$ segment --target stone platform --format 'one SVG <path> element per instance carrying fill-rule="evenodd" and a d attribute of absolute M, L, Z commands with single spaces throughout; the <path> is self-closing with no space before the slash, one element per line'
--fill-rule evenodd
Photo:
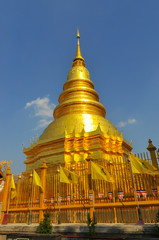
<path fill-rule="evenodd" d="M 35 234 L 38 224 L 33 224 L 29 225 L 25 224 L 8 224 L 6 225 L 0 225 L 0 236 L 1 234 L 0 240 L 21 238 L 24 237 L 29 239 L 30 240 L 38 239 L 39 240 L 46 239 L 44 240 L 51 239 L 67 240 L 70 239 L 75 240 L 80 238 L 81 239 L 116 239 L 151 239 L 156 240 L 154 239 L 159 239 L 159 235 L 157 236 L 155 232 L 156 228 L 156 224 L 135 225 L 137 224 L 97 224 L 96 227 L 96 236 L 94 237 L 89 237 L 89 233 L 88 228 L 86 224 L 63 224 L 57 225 L 53 224 L 53 234 L 49 235 L 40 235 Z"/>

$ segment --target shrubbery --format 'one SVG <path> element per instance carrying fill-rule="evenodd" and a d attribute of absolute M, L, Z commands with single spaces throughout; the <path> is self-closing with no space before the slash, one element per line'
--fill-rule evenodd
<path fill-rule="evenodd" d="M 87 217 L 87 225 L 89 230 L 89 234 L 92 236 L 95 235 L 96 225 L 95 227 L 96 224 L 93 219 L 90 218 L 90 214 L 88 212 Z"/>
<path fill-rule="evenodd" d="M 159 223 L 159 209 L 156 215 L 156 223 Z"/>
<path fill-rule="evenodd" d="M 37 230 L 37 233 L 47 234 L 51 234 L 52 232 L 51 218 L 51 214 L 47 212 L 44 214 L 44 219 L 41 221 Z"/>

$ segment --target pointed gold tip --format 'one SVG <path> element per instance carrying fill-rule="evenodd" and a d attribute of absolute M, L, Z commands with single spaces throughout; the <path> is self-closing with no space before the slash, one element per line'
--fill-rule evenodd
<path fill-rule="evenodd" d="M 77 38 L 80 38 L 79 29 L 78 27 L 77 30 Z"/>
<path fill-rule="evenodd" d="M 83 62 L 84 62 L 84 59 L 81 54 L 80 48 L 79 37 L 80 39 L 79 28 L 77 28 L 77 40 L 78 38 L 77 43 L 77 47 L 76 56 L 73 61 L 74 62 L 77 60 L 79 60 Z"/>

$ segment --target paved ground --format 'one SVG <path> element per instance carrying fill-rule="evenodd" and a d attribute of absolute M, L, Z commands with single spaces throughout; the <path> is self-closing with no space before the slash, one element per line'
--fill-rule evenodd
<path fill-rule="evenodd" d="M 135 240 L 142 239 L 151 239 L 156 240 L 154 239 L 159 239 L 159 235 L 154 235 L 156 227 L 156 225 L 154 224 L 137 225 L 135 224 L 97 224 L 96 229 L 96 240 L 101 238 L 100 237 L 107 239 L 105 238 L 114 239 L 135 239 Z M 53 224 L 53 235 L 48 237 L 45 237 L 45 239 L 56 239 L 59 235 L 61 240 L 76 240 L 80 238 L 80 240 L 82 239 L 82 238 L 87 240 L 88 238 L 88 232 L 89 234 L 88 228 L 86 224 L 63 224 L 57 225 Z M 0 234 L 15 234 L 14 238 L 9 238 L 11 239 L 15 239 L 21 236 L 28 236 L 30 240 L 31 239 L 44 239 L 34 235 L 38 226 L 38 224 L 33 224 L 29 225 L 25 224 L 8 224 L 6 225 L 0 225 Z M 0 240 L 6 240 L 4 238 L 0 238 Z M 74 235 L 77 238 L 73 238 Z M 159 229 L 159 224 L 158 227 Z"/>

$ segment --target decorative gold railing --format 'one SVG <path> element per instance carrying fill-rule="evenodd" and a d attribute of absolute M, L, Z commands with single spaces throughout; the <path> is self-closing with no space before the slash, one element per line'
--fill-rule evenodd
<path fill-rule="evenodd" d="M 94 195 L 95 199 L 94 204 L 98 223 L 113 223 L 117 222 L 130 223 L 134 223 L 138 220 L 137 205 L 134 194 L 133 181 L 130 163 L 126 158 L 119 157 L 117 158 L 113 158 L 108 161 L 104 160 L 96 161 L 95 162 L 105 167 L 115 179 L 115 184 L 110 183 L 102 180 L 93 180 Z M 71 184 L 61 183 L 61 194 L 62 198 L 61 207 L 61 221 L 64 223 L 87 223 L 87 215 L 92 208 L 92 202 L 89 198 L 88 162 L 83 163 L 77 163 L 65 165 L 66 168 L 76 173 L 80 176 L 79 184 Z M 39 222 L 42 213 L 50 210 L 52 222 L 57 223 L 59 207 L 58 196 L 59 198 L 59 177 L 58 166 L 46 169 L 46 173 L 44 176 L 46 182 L 44 189 L 43 199 L 40 198 L 40 192 L 39 188 L 35 186 L 33 187 L 32 210 L 32 222 Z M 28 221 L 31 202 L 31 178 L 28 174 L 19 179 L 16 184 L 17 196 L 14 200 L 10 200 L 9 209 L 9 223 L 27 223 Z M 147 192 L 147 198 L 143 197 L 139 199 L 139 204 L 142 214 L 143 220 L 146 222 L 155 222 L 155 218 L 159 205 L 159 197 L 153 195 L 152 189 L 157 188 L 156 180 L 155 177 L 148 175 L 140 175 L 134 174 L 136 189 L 141 190 L 145 189 Z M 119 200 L 118 195 L 118 191 L 123 191 L 124 196 L 123 200 Z M 37 171 L 40 177 L 43 170 L 42 168 Z M 71 199 L 69 202 L 66 195 L 71 195 Z M 98 193 L 103 193 L 104 197 L 100 198 Z M 108 196 L 110 191 L 112 194 L 112 199 Z M 54 199 L 54 203 L 50 202 L 53 197 Z M 1 195 L 0 198 L 4 199 Z"/>

